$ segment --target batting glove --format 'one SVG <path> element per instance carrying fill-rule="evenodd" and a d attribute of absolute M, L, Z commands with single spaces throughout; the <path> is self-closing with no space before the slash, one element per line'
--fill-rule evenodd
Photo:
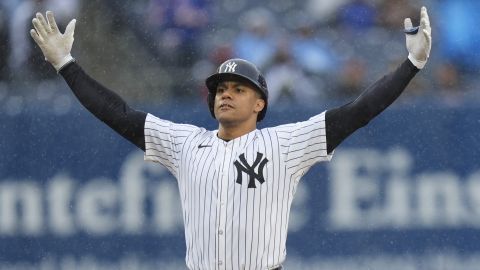
<path fill-rule="evenodd" d="M 422 7 L 420 17 L 420 26 L 416 27 L 413 27 L 410 17 L 404 20 L 404 24 L 406 36 L 406 46 L 409 53 L 408 58 L 418 69 L 422 69 L 425 65 L 428 59 L 430 53 L 431 47 L 431 30 L 429 18 L 426 7 Z"/>
<path fill-rule="evenodd" d="M 63 66 L 75 60 L 70 54 L 74 39 L 74 32 L 76 20 L 74 19 L 68 23 L 64 34 L 61 33 L 54 19 L 53 12 L 47 11 L 46 13 L 47 21 L 41 13 L 37 13 L 35 18 L 32 21 L 34 28 L 30 30 L 30 34 L 40 48 L 44 56 L 46 61 L 50 62 L 58 72 Z"/>

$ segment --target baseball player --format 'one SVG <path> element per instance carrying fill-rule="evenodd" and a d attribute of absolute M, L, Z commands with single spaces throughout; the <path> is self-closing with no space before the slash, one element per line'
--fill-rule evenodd
<path fill-rule="evenodd" d="M 422 7 L 420 25 L 414 28 L 410 19 L 404 19 L 408 57 L 399 67 L 370 86 L 355 100 L 345 105 L 325 111 L 305 121 L 261 129 L 256 128 L 258 122 L 264 118 L 268 107 L 268 89 L 264 77 L 252 63 L 241 59 L 231 59 L 221 64 L 215 73 L 206 79 L 208 90 L 208 106 L 212 115 L 219 123 L 218 129 L 212 131 L 189 124 L 177 124 L 131 108 L 117 95 L 87 75 L 70 53 L 73 42 L 75 19 L 68 24 L 64 34 L 59 31 L 52 12 L 47 11 L 46 18 L 37 12 L 30 34 L 41 49 L 45 57 L 64 78 L 80 102 L 99 119 L 145 152 L 144 159 L 162 164 L 177 178 L 184 217 L 186 248 L 186 264 L 189 269 L 281 269 L 286 256 L 286 242 L 290 207 L 300 179 L 315 163 L 331 160 L 335 148 L 354 131 L 364 126 L 393 102 L 402 92 L 413 77 L 427 62 L 431 47 L 431 30 L 427 10 Z"/>

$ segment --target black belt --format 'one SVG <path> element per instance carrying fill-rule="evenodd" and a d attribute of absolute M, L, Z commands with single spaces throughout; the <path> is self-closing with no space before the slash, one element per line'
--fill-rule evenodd
<path fill-rule="evenodd" d="M 279 267 L 271 269 L 272 270 L 282 270 L 283 268 L 284 267 L 280 266 Z"/>

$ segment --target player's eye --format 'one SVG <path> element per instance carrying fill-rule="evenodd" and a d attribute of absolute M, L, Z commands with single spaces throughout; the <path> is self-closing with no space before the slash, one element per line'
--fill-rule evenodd
<path fill-rule="evenodd" d="M 226 90 L 223 88 L 219 87 L 218 89 L 217 87 L 216 94 L 221 94 Z"/>
<path fill-rule="evenodd" d="M 239 87 L 237 87 L 236 90 L 237 93 L 243 93 L 244 91 L 244 89 Z"/>

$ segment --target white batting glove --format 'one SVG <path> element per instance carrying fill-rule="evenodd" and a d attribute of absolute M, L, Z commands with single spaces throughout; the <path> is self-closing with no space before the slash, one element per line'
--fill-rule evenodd
<path fill-rule="evenodd" d="M 406 46 L 409 53 L 408 58 L 418 69 L 422 69 L 425 65 L 428 59 L 431 49 L 431 30 L 429 18 L 426 7 L 421 7 L 420 26 L 418 27 L 413 27 L 410 17 L 404 20 L 404 24 L 406 36 Z"/>
<path fill-rule="evenodd" d="M 54 19 L 53 12 L 47 11 L 46 13 L 47 21 L 41 13 L 37 13 L 35 18 L 32 21 L 34 28 L 30 30 L 30 34 L 40 48 L 44 56 L 46 61 L 50 62 L 58 72 L 63 66 L 75 60 L 70 54 L 74 39 L 74 32 L 76 20 L 74 19 L 68 23 L 64 34 L 61 33 Z"/>

